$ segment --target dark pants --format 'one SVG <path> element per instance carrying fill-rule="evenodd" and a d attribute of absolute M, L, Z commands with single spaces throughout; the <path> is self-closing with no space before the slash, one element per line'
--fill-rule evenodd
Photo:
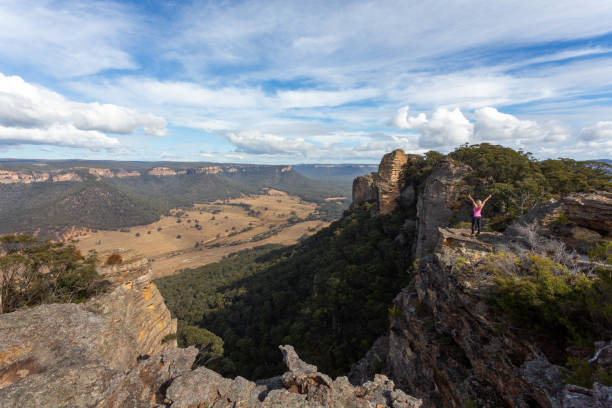
<path fill-rule="evenodd" d="M 473 217 L 472 219 L 472 223 L 471 228 L 472 234 L 474 234 L 475 226 L 477 229 L 479 235 L 481 231 L 481 224 L 482 217 Z"/>

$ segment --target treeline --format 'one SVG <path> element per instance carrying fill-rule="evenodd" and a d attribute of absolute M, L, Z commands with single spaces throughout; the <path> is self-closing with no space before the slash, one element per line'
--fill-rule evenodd
<path fill-rule="evenodd" d="M 95 267 L 97 259 L 93 254 L 85 257 L 72 245 L 42 241 L 27 235 L 6 235 L 0 237 L 0 314 L 11 312 L 23 307 L 29 307 L 45 303 L 58 303 L 83 302 L 90 297 L 104 290 L 106 286 L 96 271 Z"/>
<path fill-rule="evenodd" d="M 609 164 L 598 161 L 578 161 L 564 158 L 539 161 L 529 152 L 517 151 L 507 147 L 485 143 L 474 145 L 463 145 L 447 155 L 451 158 L 468 165 L 474 170 L 465 177 L 464 182 L 471 187 L 471 194 L 476 198 L 491 194 L 492 198 L 487 206 L 487 224 L 495 230 L 502 230 L 519 217 L 543 202 L 577 192 L 612 189 L 612 168 Z M 403 171 L 408 182 L 416 181 L 420 182 L 432 172 L 437 162 L 446 156 L 438 152 L 432 151 L 425 154 L 422 160 L 408 163 Z M 467 196 L 453 206 L 459 215 L 457 221 L 466 220 L 470 212 Z"/>
<path fill-rule="evenodd" d="M 190 337 L 210 339 L 210 343 L 200 347 L 208 367 L 230 376 L 240 375 L 250 378 L 263 378 L 283 373 L 284 367 L 277 349 L 279 344 L 292 344 L 305 360 L 317 364 L 321 370 L 333 375 L 346 374 L 352 364 L 362 357 L 376 339 L 386 331 L 388 324 L 388 310 L 395 295 L 409 280 L 409 263 L 402 245 L 394 241 L 400 230 L 404 216 L 401 212 L 379 217 L 370 217 L 370 207 L 366 205 L 347 213 L 344 218 L 298 245 L 282 248 L 269 246 L 243 251 L 220 262 L 155 281 L 170 310 L 179 320 L 179 341 L 184 345 L 191 344 L 183 331 L 188 329 Z M 209 353 L 213 349 L 225 351 L 214 356 Z M 223 340 L 222 346 L 208 332 Z M 198 336 L 193 327 L 204 329 Z"/>

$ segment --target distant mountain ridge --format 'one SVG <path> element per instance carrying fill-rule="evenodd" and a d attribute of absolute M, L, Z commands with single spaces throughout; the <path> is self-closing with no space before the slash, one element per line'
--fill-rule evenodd
<path fill-rule="evenodd" d="M 331 181 L 337 181 L 351 183 L 355 177 L 362 176 L 378 170 L 378 164 L 298 164 L 298 165 L 291 166 L 297 171 L 308 177 L 316 179 L 325 179 Z"/>
<path fill-rule="evenodd" d="M 325 202 L 325 198 L 336 196 L 343 193 L 336 185 L 308 178 L 288 166 L 207 163 L 87 161 L 28 161 L 0 162 L 0 233 L 27 232 L 48 235 L 55 231 L 77 226 L 99 229 L 112 229 L 150 223 L 172 208 L 259 192 L 265 188 L 274 188 L 326 206 L 328 212 L 333 210 Z"/>

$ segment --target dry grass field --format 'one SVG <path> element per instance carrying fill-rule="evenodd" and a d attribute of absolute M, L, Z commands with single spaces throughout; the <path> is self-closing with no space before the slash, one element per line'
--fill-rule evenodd
<path fill-rule="evenodd" d="M 271 243 L 288 245 L 296 243 L 301 236 L 312 234 L 329 224 L 322 221 L 301 221 L 316 211 L 316 204 L 303 201 L 299 198 L 276 190 L 268 190 L 266 194 L 247 196 L 230 200 L 204 204 L 197 204 L 191 209 L 172 209 L 170 216 L 163 216 L 158 222 L 121 230 L 88 232 L 78 237 L 77 247 L 84 253 L 93 250 L 97 251 L 102 261 L 113 253 L 138 254 L 151 260 L 155 277 L 167 276 L 185 268 L 192 268 L 220 260 L 225 255 L 243 249 Z"/>

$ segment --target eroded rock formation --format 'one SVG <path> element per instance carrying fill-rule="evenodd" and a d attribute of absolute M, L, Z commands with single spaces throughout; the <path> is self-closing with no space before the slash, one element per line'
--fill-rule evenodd
<path fill-rule="evenodd" d="M 126 406 L 147 407 L 154 401 L 161 385 L 190 367 L 197 353 L 195 349 L 181 350 L 175 348 L 175 339 L 163 344 L 163 337 L 176 332 L 176 321 L 172 318 L 151 278 L 148 265 L 137 270 L 119 272 L 123 277 L 111 291 L 84 304 L 50 304 L 18 311 L 0 316 L 0 407 Z"/>
<path fill-rule="evenodd" d="M 356 178 L 353 183 L 353 192 L 352 197 L 354 206 L 366 202 L 375 202 L 376 206 L 375 213 L 384 214 L 391 212 L 397 207 L 403 190 L 405 186 L 402 171 L 405 165 L 408 161 L 416 158 L 416 155 L 407 155 L 399 149 L 384 155 L 379 166 L 378 172 Z"/>
<path fill-rule="evenodd" d="M 395 388 L 395 384 L 383 375 L 377 375 L 374 379 L 359 386 L 352 386 L 346 377 L 340 377 L 334 380 L 324 374 L 318 372 L 317 367 L 301 361 L 292 346 L 281 346 L 280 348 L 289 371 L 279 377 L 256 382 L 252 382 L 240 377 L 228 379 L 204 367 L 198 368 L 181 376 L 172 382 L 166 393 L 171 408 L 205 407 L 243 407 L 254 408 L 277 407 L 296 408 L 300 407 L 317 408 L 329 407 L 340 408 L 348 407 L 379 408 L 389 407 L 398 408 L 417 408 L 422 406 L 422 402 Z"/>
<path fill-rule="evenodd" d="M 204 367 L 191 370 L 198 351 L 194 348 L 178 349 L 175 340 L 167 340 L 166 336 L 176 333 L 176 320 L 172 319 L 157 288 L 151 281 L 150 266 L 146 260 L 133 259 L 121 265 L 99 269 L 101 273 L 114 285 L 112 290 L 83 304 L 48 304 L 0 316 L 0 408 L 25 407 L 230 407 L 260 408 L 267 407 L 309 407 L 418 408 L 422 402 L 407 395 L 385 376 L 379 376 L 360 386 L 352 386 L 345 376 L 334 380 L 301 360 L 291 346 L 280 347 L 289 371 L 282 376 L 254 383 L 241 377 L 229 380 Z"/>
<path fill-rule="evenodd" d="M 456 162 L 449 158 L 444 158 L 437 166 L 433 173 L 429 175 L 425 182 L 424 192 L 417 198 L 417 225 L 414 249 L 414 258 L 420 258 L 434 250 L 439 240 L 438 227 L 447 227 L 456 215 L 457 208 L 452 205 L 459 200 L 461 195 L 469 191 L 469 187 L 462 178 L 472 170 L 469 166 Z"/>

